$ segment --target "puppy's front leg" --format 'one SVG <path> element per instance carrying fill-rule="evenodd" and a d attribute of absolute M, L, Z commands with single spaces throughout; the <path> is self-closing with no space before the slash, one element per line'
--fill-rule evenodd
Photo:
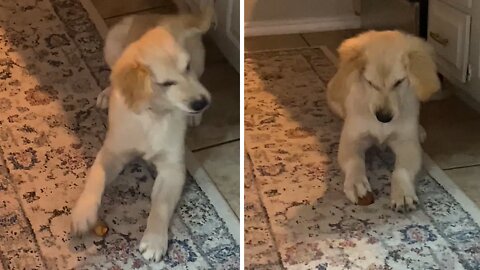
<path fill-rule="evenodd" d="M 424 143 L 426 139 L 427 135 L 426 130 L 422 127 L 424 126 L 419 125 L 418 127 L 419 139 L 420 143 Z"/>
<path fill-rule="evenodd" d="M 421 147 L 418 140 L 413 139 L 411 140 L 397 140 L 390 143 L 390 146 L 395 154 L 396 158 L 395 168 L 392 175 L 391 184 L 391 205 L 394 210 L 399 211 L 408 211 L 416 209 L 415 204 L 418 200 L 415 190 L 415 178 L 421 167 Z"/>
<path fill-rule="evenodd" d="M 158 161 L 154 163 L 157 169 L 158 175 L 155 181 L 151 197 L 152 204 L 149 216 L 147 222 L 147 226 L 139 247 L 144 258 L 149 260 L 151 259 L 157 262 L 165 255 L 168 247 L 168 230 L 171 217 L 176 207 L 176 205 L 181 195 L 185 179 L 185 167 L 183 161 L 173 162 L 164 162 Z"/>
<path fill-rule="evenodd" d="M 107 86 L 102 92 L 101 91 L 97 97 L 96 104 L 97 107 L 101 109 L 107 109 L 109 104 L 110 95 L 111 91 L 111 86 Z"/>
<path fill-rule="evenodd" d="M 347 136 L 348 132 L 344 130 L 341 137 L 339 146 L 338 159 L 341 168 L 345 174 L 344 187 L 344 192 L 349 200 L 356 204 L 359 198 L 365 197 L 366 193 L 372 191 L 366 175 L 364 156 L 366 150 L 370 144 L 366 139 L 357 138 L 352 136 Z"/>
<path fill-rule="evenodd" d="M 76 234 L 82 234 L 84 233 L 93 226 L 97 219 L 97 212 L 100 205 L 106 183 L 108 181 L 115 179 L 129 159 L 126 155 L 112 151 L 103 146 L 97 155 L 93 165 L 89 170 L 84 189 L 76 203 L 76 204 L 72 211 L 71 222 L 72 220 L 72 232 Z"/>

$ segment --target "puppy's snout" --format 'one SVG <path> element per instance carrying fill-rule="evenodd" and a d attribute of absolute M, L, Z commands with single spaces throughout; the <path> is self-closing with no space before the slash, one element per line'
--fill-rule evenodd
<path fill-rule="evenodd" d="M 200 99 L 192 100 L 194 101 L 190 102 L 189 106 L 192 111 L 199 112 L 206 108 L 209 104 L 209 103 L 208 99 L 204 96 L 203 95 Z"/>
<path fill-rule="evenodd" d="M 389 111 L 384 109 L 380 109 L 375 112 L 375 117 L 376 115 L 377 120 L 383 123 L 387 123 L 391 121 L 393 117 L 392 113 Z"/>

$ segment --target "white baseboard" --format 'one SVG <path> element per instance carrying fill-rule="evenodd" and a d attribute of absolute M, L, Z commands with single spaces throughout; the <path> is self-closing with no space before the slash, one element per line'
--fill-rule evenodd
<path fill-rule="evenodd" d="M 244 36 L 248 36 L 271 35 L 286 34 L 325 31 L 360 28 L 361 24 L 360 16 L 351 15 L 351 16 L 334 17 L 326 18 L 311 18 L 287 20 L 279 20 L 251 22 L 245 22 Z"/>

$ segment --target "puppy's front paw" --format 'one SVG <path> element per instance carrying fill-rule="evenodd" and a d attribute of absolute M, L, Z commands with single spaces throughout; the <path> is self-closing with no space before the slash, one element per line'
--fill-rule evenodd
<path fill-rule="evenodd" d="M 418 202 L 418 198 L 415 192 L 414 180 L 410 178 L 407 172 L 403 170 L 398 171 L 394 171 L 392 176 L 391 189 L 391 208 L 398 212 L 408 212 L 416 209 L 416 205 Z"/>
<path fill-rule="evenodd" d="M 201 123 L 202 117 L 202 113 L 197 113 L 199 114 L 188 115 L 188 120 L 187 118 L 188 124 L 188 126 L 192 127 L 196 127 L 200 125 Z"/>
<path fill-rule="evenodd" d="M 96 106 L 101 109 L 106 109 L 108 108 L 110 95 L 111 87 L 109 86 L 103 90 L 97 97 L 96 102 Z"/>
<path fill-rule="evenodd" d="M 362 198 L 366 196 L 368 192 L 371 192 L 371 188 L 368 180 L 366 176 L 362 176 L 364 177 L 360 177 L 345 179 L 344 186 L 344 192 L 349 200 L 353 203 L 357 204 L 359 198 Z"/>
<path fill-rule="evenodd" d="M 92 197 L 86 196 L 82 194 L 82 195 L 77 202 L 72 212 L 71 219 L 71 225 L 72 233 L 79 235 L 79 234 L 83 234 L 93 227 L 93 226 L 97 220 L 97 213 L 100 201 Z"/>
<path fill-rule="evenodd" d="M 166 253 L 168 246 L 168 232 L 162 233 L 156 233 L 146 232 L 143 237 L 139 246 L 139 250 L 144 258 L 148 260 L 152 260 L 155 262 L 159 262 Z"/>

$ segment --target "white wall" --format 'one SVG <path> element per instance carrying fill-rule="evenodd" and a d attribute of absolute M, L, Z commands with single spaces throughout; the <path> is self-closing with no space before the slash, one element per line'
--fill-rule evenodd
<path fill-rule="evenodd" d="M 245 35 L 272 34 L 278 34 L 299 31 L 310 31 L 333 30 L 359 27 L 360 19 L 354 13 L 354 5 L 352 0 L 244 0 L 245 24 Z"/>

